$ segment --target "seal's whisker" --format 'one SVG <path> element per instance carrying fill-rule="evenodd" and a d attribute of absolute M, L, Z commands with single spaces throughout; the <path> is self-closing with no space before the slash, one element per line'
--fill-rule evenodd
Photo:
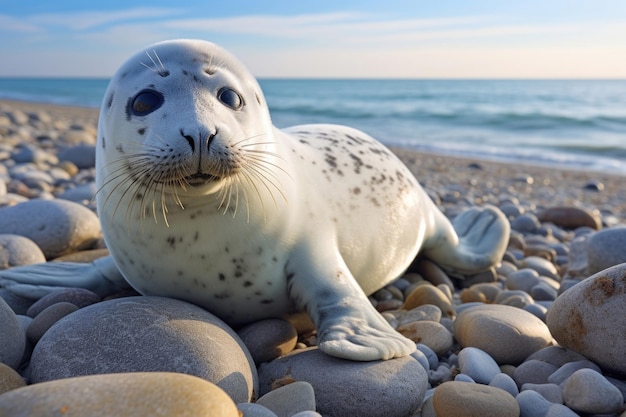
<path fill-rule="evenodd" d="M 264 222 L 267 223 L 266 213 L 265 206 L 262 196 L 259 189 L 258 188 L 255 181 L 251 178 L 250 174 L 244 170 L 243 169 L 240 173 L 252 187 L 254 190 L 258 198 L 261 205 L 261 210 L 263 214 Z"/>
<path fill-rule="evenodd" d="M 233 147 L 239 146 L 243 143 L 259 137 L 264 136 L 267 134 L 265 133 L 261 133 L 259 134 L 250 136 L 240 140 L 237 142 L 233 143 Z M 277 142 L 267 142 L 269 143 L 264 143 L 267 144 L 274 144 Z M 257 144 L 256 142 L 248 145 L 252 145 Z"/>

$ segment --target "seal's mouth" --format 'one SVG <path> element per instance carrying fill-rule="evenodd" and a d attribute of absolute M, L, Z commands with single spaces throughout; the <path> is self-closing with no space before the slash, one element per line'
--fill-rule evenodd
<path fill-rule="evenodd" d="M 204 185 L 215 182 L 220 180 L 222 178 L 209 174 L 197 173 L 190 176 L 185 177 L 184 179 L 187 184 L 191 186 L 199 186 Z"/>

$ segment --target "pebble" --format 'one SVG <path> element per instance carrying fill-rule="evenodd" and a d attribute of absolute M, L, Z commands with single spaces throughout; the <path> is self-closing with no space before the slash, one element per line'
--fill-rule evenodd
<path fill-rule="evenodd" d="M 520 413 L 520 408 L 515 398 L 505 391 L 491 386 L 462 382 L 450 381 L 442 384 L 435 389 L 433 397 L 433 404 L 437 417 L 460 417 L 483 416 L 518 417 Z"/>
<path fill-rule="evenodd" d="M 549 222 L 564 228 L 571 229 L 575 229 L 581 227 L 589 227 L 593 229 L 598 230 L 602 228 L 602 224 L 601 219 L 598 213 L 581 208 L 569 206 L 565 207 L 552 207 L 539 213 L 537 218 L 542 222 Z"/>
<path fill-rule="evenodd" d="M 499 364 L 519 364 L 531 354 L 546 346 L 551 342 L 552 338 L 548 329 L 544 323 L 532 314 L 518 308 L 502 305 L 484 305 L 473 307 L 461 312 L 454 323 L 454 333 L 460 344 L 465 347 L 471 346 L 481 349 L 491 356 Z"/>
<path fill-rule="evenodd" d="M 102 417 L 117 416 L 122 417 L 187 416 L 238 417 L 239 413 L 235 404 L 224 391 L 214 384 L 193 376 L 175 373 L 153 372 L 144 372 L 86 376 L 64 379 L 36 384 L 10 391 L 0 396 L 0 415 L 16 417 L 44 417 L 56 415 Z"/>
<path fill-rule="evenodd" d="M 547 382 L 556 384 L 560 385 L 564 382 L 575 372 L 582 369 L 591 369 L 600 372 L 600 368 L 592 362 L 585 359 L 582 360 L 571 362 L 566 363 L 561 366 L 554 372 L 548 377 Z"/>
<path fill-rule="evenodd" d="M 81 308 L 101 301 L 101 297 L 91 291 L 80 288 L 61 288 L 46 295 L 31 305 L 27 311 L 27 315 L 32 318 L 34 318 L 47 308 L 55 304 L 63 302 L 72 304 L 78 308 Z"/>
<path fill-rule="evenodd" d="M 77 376 L 121 372 L 141 372 L 152 371 L 185 373 L 200 377 L 219 386 L 236 402 L 248 402 L 258 390 L 256 369 L 248 351 L 237 335 L 217 317 L 191 304 L 171 299 L 158 297 L 137 296 L 106 301 L 83 308 L 61 320 L 44 335 L 36 346 L 31 358 L 31 376 L 34 383 Z"/>
<path fill-rule="evenodd" d="M 576 351 L 597 364 L 604 370 L 626 375 L 626 343 L 606 343 L 610 340 L 615 340 L 615 335 L 626 335 L 626 320 L 618 319 L 626 317 L 626 264 L 621 264 L 600 272 L 582 281 L 559 296 L 554 302 L 547 315 L 547 324 L 552 334 L 561 346 Z"/>
<path fill-rule="evenodd" d="M 314 387 L 317 411 L 324 416 L 347 416 L 351 415 L 363 417 L 384 416 L 412 416 L 422 404 L 428 384 L 426 372 L 420 363 L 409 356 L 386 361 L 368 362 L 355 362 L 332 357 L 324 354 L 315 347 L 294 352 L 270 362 L 261 364 L 259 368 L 259 391 L 262 396 L 271 390 L 274 382 L 284 379 L 308 382 Z M 345 389 L 345 387 L 355 387 L 355 389 Z"/>
<path fill-rule="evenodd" d="M 27 385 L 21 375 L 12 368 L 5 364 L 0 361 L 0 395 L 11 390 L 19 388 Z"/>
<path fill-rule="evenodd" d="M 613 385 L 601 374 L 591 369 L 580 369 L 572 374 L 564 383 L 562 392 L 564 401 L 567 406 L 575 411 L 590 414 L 609 414 L 619 412 L 624 402 L 624 397 L 618 388 Z"/>
<path fill-rule="evenodd" d="M 554 403 L 563 404 L 563 399 L 561 387 L 559 385 L 551 383 L 540 384 L 530 383 L 524 383 L 521 388 L 522 391 L 529 390 L 533 390 L 541 395 L 550 402 Z"/>
<path fill-rule="evenodd" d="M 521 392 L 516 398 L 519 405 L 520 412 L 519 417 L 580 417 L 579 415 L 564 405 L 550 402 L 537 392 L 531 390 L 527 390 Z"/>
<path fill-rule="evenodd" d="M 269 319 L 259 321 L 243 327 L 237 333 L 250 352 L 254 361 L 257 365 L 263 362 L 268 362 L 290 352 L 295 348 L 298 336 L 296 330 L 288 321 L 280 319 Z"/>
<path fill-rule="evenodd" d="M 436 354 L 441 355 L 451 349 L 453 342 L 453 336 L 441 323 L 430 321 L 417 321 L 401 326 L 397 330 L 398 332 L 417 343 L 421 343 L 431 348 Z"/>
<path fill-rule="evenodd" d="M 538 360 L 531 359 L 525 361 L 516 368 L 513 375 L 513 378 L 519 387 L 520 387 L 527 383 L 542 384 L 547 383 L 549 376 L 553 374 L 558 368 L 552 364 Z"/>
<path fill-rule="evenodd" d="M 504 373 L 500 372 L 494 376 L 491 380 L 488 385 L 498 388 L 502 389 L 510 394 L 515 397 L 519 394 L 519 390 L 517 385 L 515 381 L 514 381 L 512 377 Z"/>
<path fill-rule="evenodd" d="M 0 299 L 0 363 L 3 363 L 16 370 L 21 362 L 24 353 L 26 342 L 26 338 L 25 333 L 20 322 L 13 311 L 3 299 Z"/>
<path fill-rule="evenodd" d="M 616 228 L 606 229 L 593 234 L 589 239 L 587 250 L 587 263 L 588 267 L 587 274 L 594 274 L 603 270 L 622 263 L 626 263 L 626 250 L 623 249 L 626 247 L 626 227 L 614 227 Z"/>
<path fill-rule="evenodd" d="M 420 285 L 411 292 L 406 298 L 402 308 L 406 310 L 410 310 L 422 305 L 429 304 L 437 306 L 442 311 L 442 316 L 450 318 L 455 316 L 455 311 L 448 297 L 438 288 L 432 285 Z"/>
<path fill-rule="evenodd" d="M 75 164 L 78 169 L 87 169 L 95 167 L 95 156 L 96 154 L 95 147 L 96 146 L 82 143 L 65 149 L 59 152 L 58 157 L 60 161 L 67 161 Z"/>
<path fill-rule="evenodd" d="M 35 317 L 28 327 L 26 333 L 28 340 L 34 344 L 36 344 L 51 327 L 62 318 L 78 310 L 78 307 L 73 304 L 66 302 L 59 302 L 48 307 Z"/>
<path fill-rule="evenodd" d="M 265 407 L 273 412 L 279 417 L 290 417 L 297 413 L 307 411 L 315 411 L 316 407 L 315 396 L 313 386 L 307 382 L 301 381 L 296 381 L 271 391 L 259 398 L 256 403 Z"/>
<path fill-rule="evenodd" d="M 45 262 L 46 260 L 45 256 L 39 247 L 31 240 L 25 237 L 13 234 L 0 234 L 0 270 L 23 265 L 27 265 Z"/>
<path fill-rule="evenodd" d="M 468 375 L 475 381 L 482 384 L 488 384 L 496 375 L 500 373 L 500 369 L 497 363 L 485 352 L 477 348 L 471 347 L 466 347 L 459 352 L 458 357 L 459 367 L 461 372 Z"/>
<path fill-rule="evenodd" d="M 241 403 L 237 404 L 238 410 L 242 413 L 242 417 L 279 417 L 273 412 L 264 406 L 254 403 Z"/>
<path fill-rule="evenodd" d="M 81 205 L 69 201 L 57 199 L 53 200 L 39 200 L 35 199 L 9 207 L 0 208 L 0 233 L 9 234 L 15 234 L 27 237 L 36 243 L 45 255 L 48 260 L 69 253 L 92 247 L 101 236 L 100 224 L 96 215 L 90 210 Z"/>

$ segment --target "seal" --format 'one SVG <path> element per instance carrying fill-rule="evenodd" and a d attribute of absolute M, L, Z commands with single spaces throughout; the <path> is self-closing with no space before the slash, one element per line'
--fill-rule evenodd
<path fill-rule="evenodd" d="M 281 130 L 272 125 L 268 107 L 257 81 L 237 59 L 215 44 L 197 40 L 177 40 L 154 44 L 129 59 L 112 78 L 101 107 L 96 158 L 97 206 L 104 236 L 112 256 L 72 271 L 85 277 L 85 286 L 103 294 L 124 279 L 141 294 L 174 297 L 202 306 L 233 326 L 305 309 L 317 327 L 319 348 L 332 356 L 364 361 L 401 357 L 415 351 L 415 343 L 397 333 L 371 304 L 366 296 L 390 283 L 405 271 L 420 251 L 447 270 L 463 274 L 482 272 L 500 260 L 508 240 L 508 221 L 495 207 L 471 208 L 451 223 L 431 200 L 408 169 L 384 145 L 357 129 L 333 125 L 304 125 Z M 32 274 L 3 274 L 4 282 L 13 279 L 15 289 L 32 295 L 33 287 L 48 289 L 57 285 L 76 285 L 76 281 L 60 278 L 70 270 L 70 264 L 59 264 L 43 279 L 42 267 Z"/>

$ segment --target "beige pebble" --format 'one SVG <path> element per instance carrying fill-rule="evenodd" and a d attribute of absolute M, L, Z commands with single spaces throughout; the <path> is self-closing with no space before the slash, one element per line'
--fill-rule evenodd
<path fill-rule="evenodd" d="M 17 372 L 7 365 L 0 362 L 0 395 L 6 392 L 25 386 L 26 384 L 22 377 Z"/>
<path fill-rule="evenodd" d="M 541 222 L 549 222 L 561 227 L 568 229 L 574 229 L 580 227 L 589 227 L 598 230 L 602 228 L 602 223 L 600 215 L 596 209 L 592 211 L 577 207 L 573 207 L 553 207 L 545 210 L 539 213 L 538 217 Z"/>
<path fill-rule="evenodd" d="M 448 297 L 438 288 L 432 285 L 420 285 L 411 292 L 407 297 L 402 308 L 406 310 L 410 310 L 421 305 L 428 304 L 435 305 L 441 309 L 443 316 L 449 318 L 454 317 L 455 311 Z"/>
<path fill-rule="evenodd" d="M 431 321 L 418 321 L 400 326 L 397 330 L 406 337 L 417 343 L 421 343 L 429 347 L 436 353 L 440 355 L 446 352 L 452 347 L 453 341 L 453 336 L 442 324 Z"/>
<path fill-rule="evenodd" d="M 437 417 L 466 417 L 483 416 L 516 417 L 520 416 L 520 409 L 518 404 L 514 397 L 504 390 L 494 387 L 486 385 L 465 382 L 449 381 L 438 386 L 435 390 L 433 396 L 433 404 Z"/>
<path fill-rule="evenodd" d="M 473 289 L 463 289 L 460 295 L 461 303 L 479 302 L 486 303 L 487 299 L 483 293 Z"/>
<path fill-rule="evenodd" d="M 500 364 L 518 364 L 531 354 L 547 346 L 552 341 L 552 337 L 546 325 L 539 319 L 530 313 L 521 309 L 509 306 L 496 304 L 487 304 L 469 308 L 461 312 L 454 322 L 454 334 L 461 345 L 465 347 L 470 346 L 479 348 L 486 352 Z"/>
<path fill-rule="evenodd" d="M 55 415 L 63 416 L 118 417 L 144 417 L 165 416 L 190 417 L 201 416 L 224 417 L 239 417 L 239 413 L 234 403 L 227 394 L 215 385 L 200 378 L 183 374 L 154 372 L 152 373 L 131 373 L 98 375 L 70 378 L 35 384 L 10 391 L 0 396 L 0 415 L 4 416 L 45 417 Z"/>

